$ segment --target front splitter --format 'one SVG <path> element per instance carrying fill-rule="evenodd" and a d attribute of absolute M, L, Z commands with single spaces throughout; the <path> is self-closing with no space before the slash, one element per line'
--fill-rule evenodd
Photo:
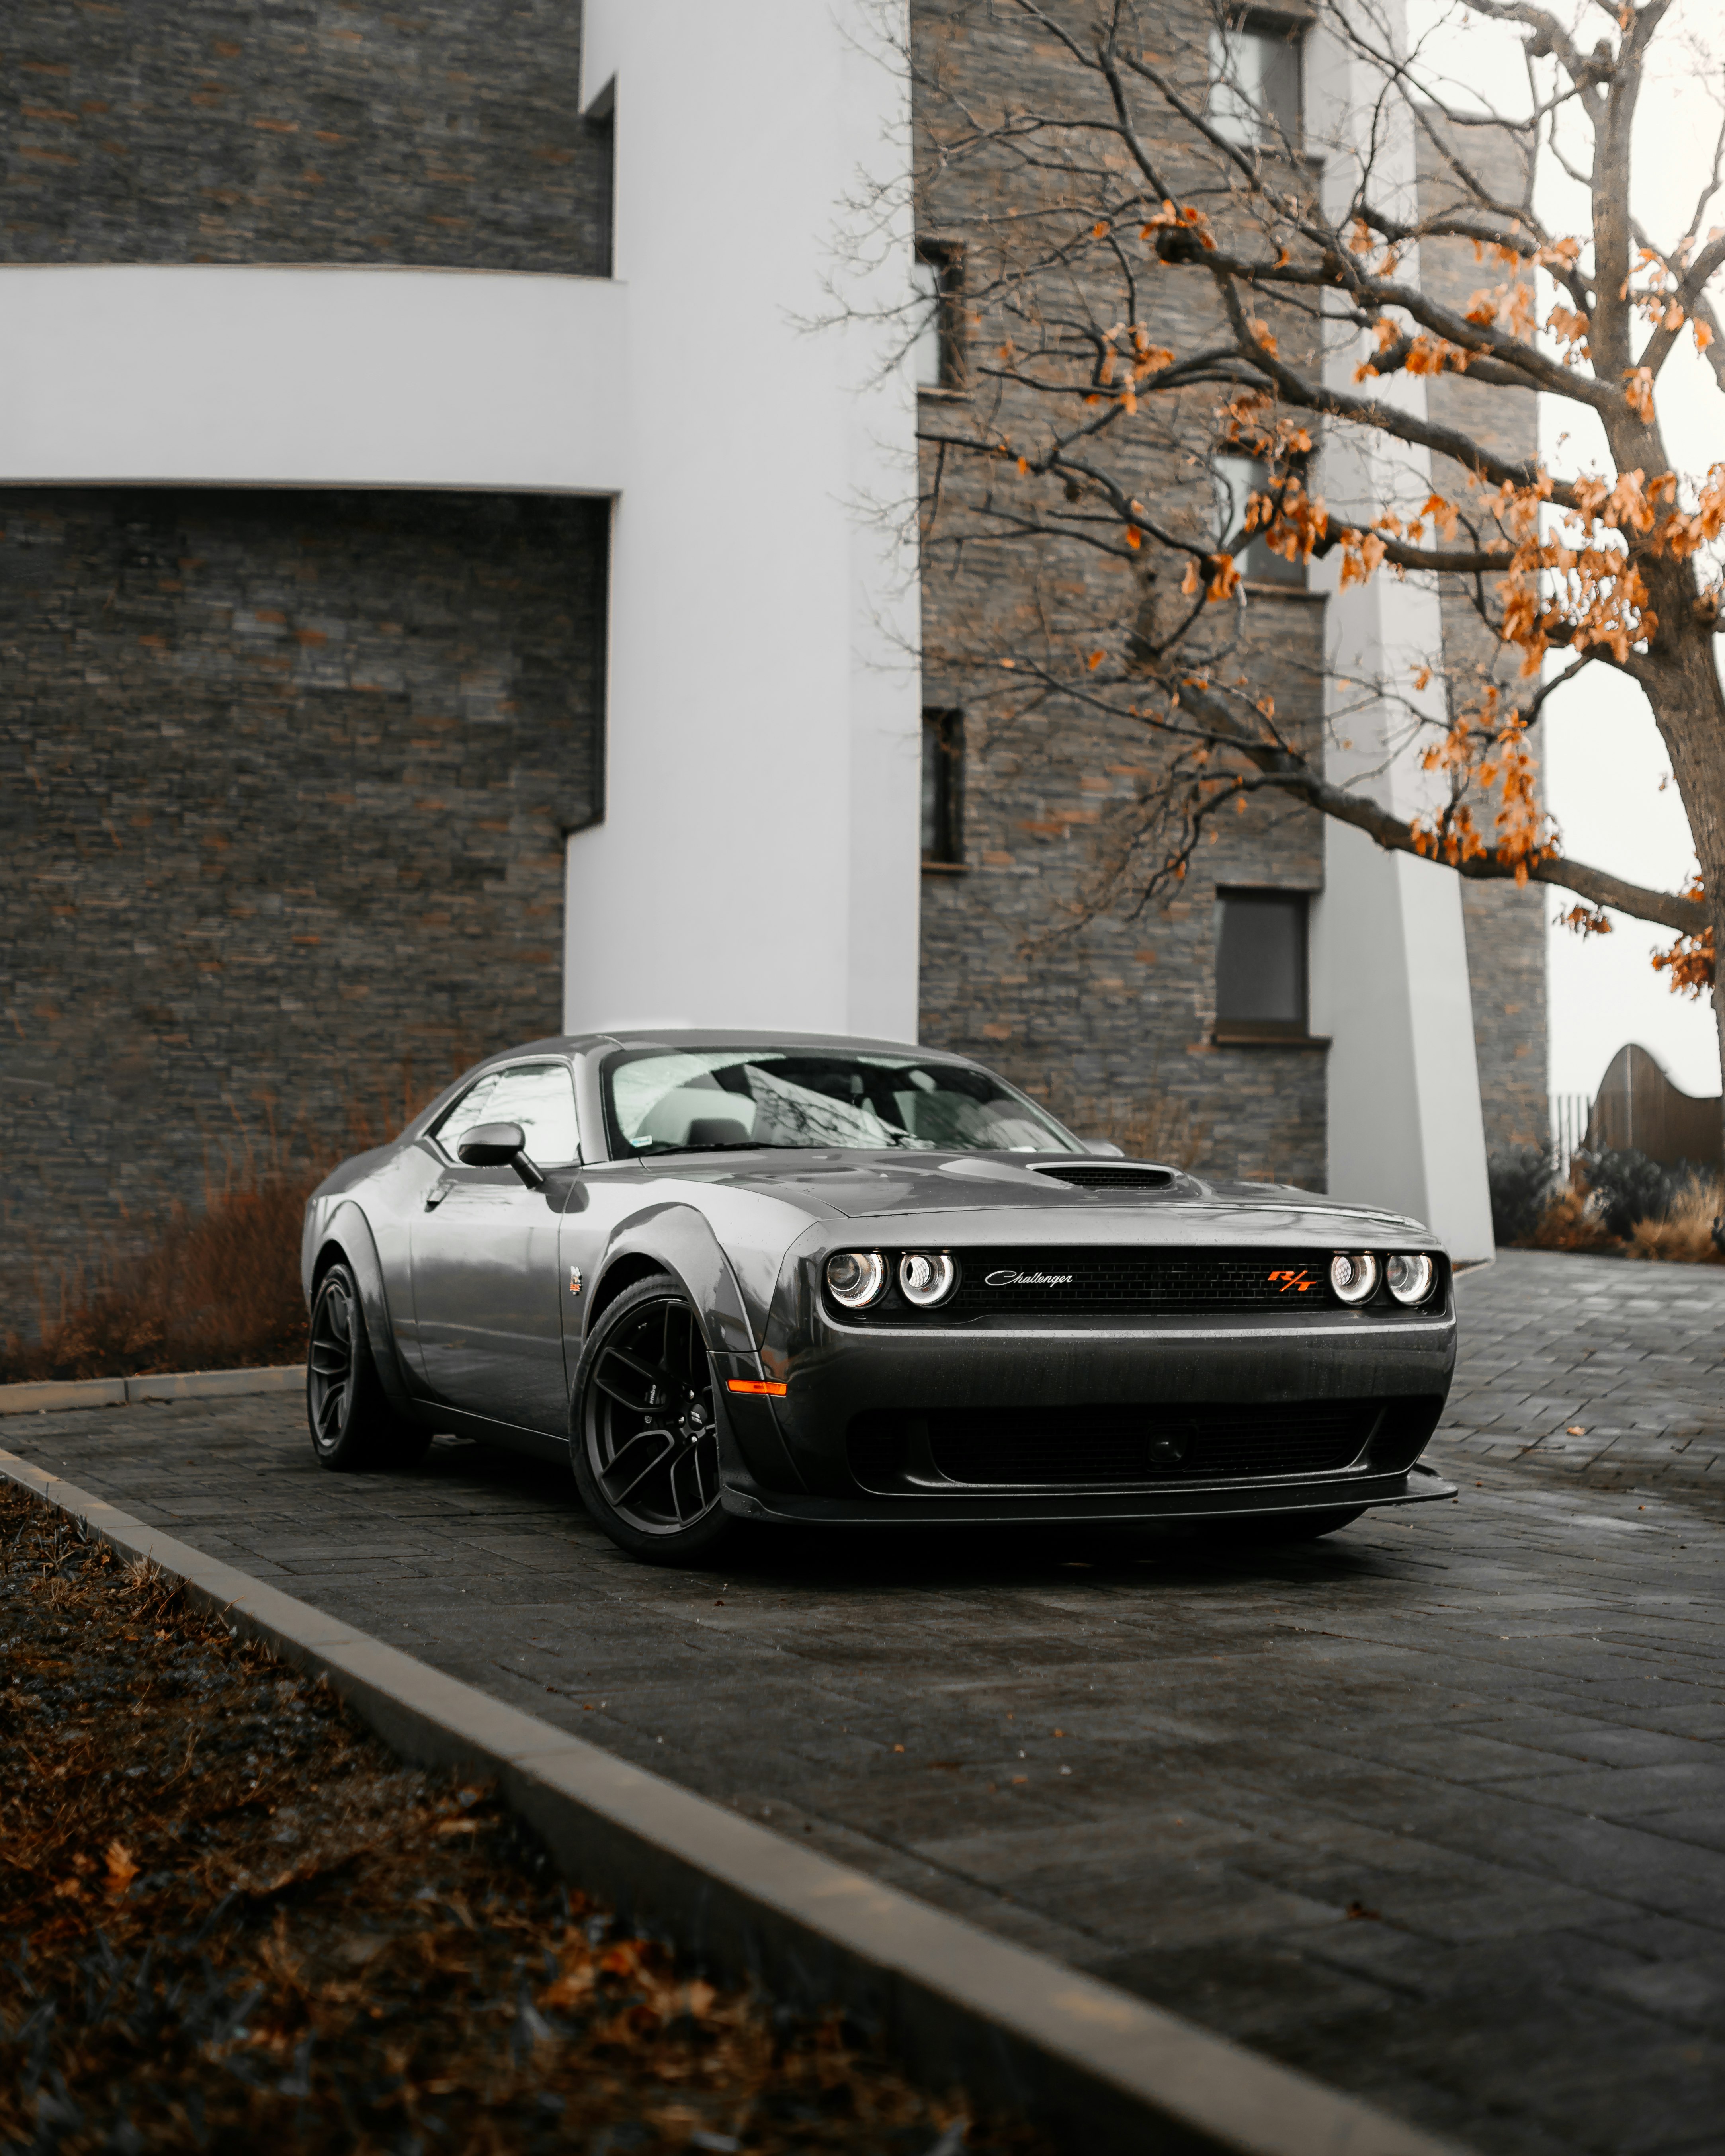
<path fill-rule="evenodd" d="M 1394 1474 L 1337 1476 L 1191 1488 L 1105 1491 L 970 1492 L 836 1498 L 726 1486 L 721 1499 L 726 1512 L 742 1518 L 788 1523 L 873 1526 L 1062 1524 L 1120 1524 L 1339 1510 L 1454 1499 L 1458 1489 L 1422 1464 Z"/>

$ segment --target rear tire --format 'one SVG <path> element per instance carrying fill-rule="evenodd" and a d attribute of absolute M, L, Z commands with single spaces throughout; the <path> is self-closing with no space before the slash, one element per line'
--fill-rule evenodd
<path fill-rule="evenodd" d="M 384 1392 L 370 1344 L 357 1284 L 346 1262 L 336 1262 L 322 1276 L 313 1300 L 307 1362 L 307 1413 L 314 1451 L 321 1465 L 336 1472 L 412 1466 L 424 1457 L 432 1441 L 431 1430 L 397 1414 Z"/>
<path fill-rule="evenodd" d="M 1329 1510 L 1247 1516 L 1204 1522 L 1205 1532 L 1212 1537 L 1245 1543 L 1289 1544 L 1315 1540 L 1345 1527 L 1361 1517 L 1367 1508 L 1359 1507 Z"/>
<path fill-rule="evenodd" d="M 667 1565 L 706 1565 L 737 1537 L 736 1526 L 720 1502 L 717 1379 L 696 1309 L 677 1283 L 663 1276 L 640 1281 L 603 1311 L 583 1350 L 573 1386 L 571 1463 L 583 1502 L 597 1523 L 625 1553 L 647 1562 Z"/>

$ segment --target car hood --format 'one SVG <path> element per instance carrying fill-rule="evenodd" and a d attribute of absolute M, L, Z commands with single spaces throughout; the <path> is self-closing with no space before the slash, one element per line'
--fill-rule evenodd
<path fill-rule="evenodd" d="M 1072 1156 L 834 1151 L 687 1157 L 644 1163 L 654 1179 L 686 1178 L 768 1194 L 815 1214 L 868 1220 L 947 1214 L 1016 1214 L 1015 1230 L 1086 1240 L 1086 1224 L 1114 1228 L 1127 1219 L 1140 1225 L 1149 1240 L 1165 1241 L 1209 1229 L 1277 1237 L 1310 1235 L 1333 1240 L 1351 1228 L 1363 1233 L 1406 1233 L 1432 1241 L 1425 1226 L 1391 1210 L 1344 1202 L 1280 1184 L 1216 1182 L 1163 1167 L 1168 1182 L 1142 1190 L 1075 1187 L 1047 1171 L 1083 1165 L 1091 1170 L 1155 1168 L 1158 1164 Z"/>

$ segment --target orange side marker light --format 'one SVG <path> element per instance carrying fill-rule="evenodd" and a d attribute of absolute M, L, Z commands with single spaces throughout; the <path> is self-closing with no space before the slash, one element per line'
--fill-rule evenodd
<path fill-rule="evenodd" d="M 787 1383 L 783 1382 L 741 1378 L 733 1378 L 726 1381 L 726 1389 L 732 1394 L 784 1397 L 788 1390 Z"/>

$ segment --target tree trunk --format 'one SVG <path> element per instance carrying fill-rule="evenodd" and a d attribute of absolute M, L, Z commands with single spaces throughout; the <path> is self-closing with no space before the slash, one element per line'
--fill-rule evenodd
<path fill-rule="evenodd" d="M 1656 724 L 1671 759 L 1673 777 L 1686 811 L 1712 923 L 1716 964 L 1725 953 L 1725 689 L 1722 689 L 1712 634 L 1684 634 L 1653 660 L 1657 674 L 1645 683 Z M 1717 978 L 1712 993 L 1719 1049 L 1722 1078 L 1722 1147 L 1725 1147 L 1725 997 Z M 1657 643 L 1667 641 L 1662 629 Z"/>

